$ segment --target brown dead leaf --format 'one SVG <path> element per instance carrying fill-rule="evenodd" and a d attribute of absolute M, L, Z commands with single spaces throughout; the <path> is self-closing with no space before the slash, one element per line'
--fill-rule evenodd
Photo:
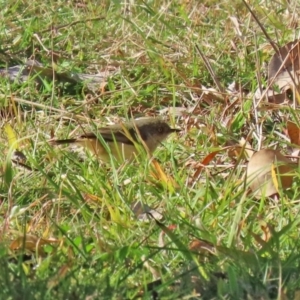
<path fill-rule="evenodd" d="M 269 81 L 276 77 L 281 73 L 284 73 L 285 69 L 287 69 L 291 71 L 296 71 L 300 70 L 300 45 L 299 40 L 295 40 L 295 41 L 290 42 L 280 48 L 279 49 L 279 53 L 275 53 L 271 59 L 268 66 L 268 77 Z"/>
<path fill-rule="evenodd" d="M 240 146 L 237 145 L 233 146 L 229 149 L 228 148 L 228 153 L 227 153 L 229 158 L 233 159 L 235 162 L 237 158 L 242 157 L 240 156 L 244 153 L 242 153 L 242 148 Z"/>
<path fill-rule="evenodd" d="M 131 208 L 134 214 L 137 218 L 138 220 L 147 222 L 148 221 L 150 220 L 150 213 L 152 217 L 153 218 L 157 220 L 161 220 L 163 217 L 163 216 L 160 210 L 152 208 L 146 204 L 141 202 L 142 201 L 137 201 L 131 204 Z"/>
<path fill-rule="evenodd" d="M 261 221 L 261 226 L 260 226 L 263 232 L 263 238 L 262 236 L 263 241 L 267 242 L 268 241 L 269 241 L 272 236 L 272 232 L 274 232 L 274 229 L 272 225 L 267 223 L 263 221 Z"/>
<path fill-rule="evenodd" d="M 212 152 L 205 157 L 200 164 L 200 166 L 196 170 L 192 178 L 193 181 L 197 179 L 199 176 L 203 168 L 209 164 L 220 151 L 219 149 L 218 151 L 216 151 Z"/>
<path fill-rule="evenodd" d="M 299 95 L 298 91 L 300 80 L 300 44 L 299 40 L 294 40 L 296 41 L 290 42 L 278 49 L 278 52 L 274 54 L 269 63 L 268 68 L 268 88 L 264 90 L 257 89 L 254 96 L 254 100 L 259 102 L 265 98 L 269 103 L 278 104 L 289 103 L 292 98 L 294 92 L 295 98 L 299 101 Z"/>
<path fill-rule="evenodd" d="M 103 199 L 100 197 L 96 195 L 88 193 L 84 193 L 83 196 L 83 198 L 86 202 L 91 203 L 103 203 Z"/>
<path fill-rule="evenodd" d="M 288 43 L 280 48 L 278 53 L 275 53 L 270 61 L 268 68 L 268 82 L 269 86 L 271 86 L 273 90 L 279 89 L 283 94 L 294 92 L 297 98 L 299 97 L 298 91 L 300 79 L 300 44 L 299 40 L 297 40 Z M 276 86 L 276 88 L 272 87 Z"/>
<path fill-rule="evenodd" d="M 192 251 L 198 252 L 201 253 L 205 253 L 209 252 L 211 254 L 216 254 L 216 247 L 211 243 L 202 239 L 203 240 L 198 239 L 193 239 L 189 245 L 189 249 Z"/>
<path fill-rule="evenodd" d="M 295 122 L 287 121 L 287 131 L 290 138 L 291 143 L 295 145 L 300 146 L 300 129 Z"/>
<path fill-rule="evenodd" d="M 60 241 L 55 239 L 48 239 L 40 238 L 34 235 L 27 234 L 26 236 L 20 236 L 13 241 L 11 242 L 10 247 L 11 250 L 25 249 L 31 252 L 36 252 L 40 255 L 42 256 L 45 254 L 44 251 L 43 246 L 49 244 L 47 245 L 51 245 L 54 243 L 60 243 Z"/>
<path fill-rule="evenodd" d="M 277 194 L 279 188 L 285 189 L 289 188 L 292 184 L 293 178 L 293 171 L 297 165 L 293 163 L 279 152 L 280 151 L 269 149 L 264 149 L 255 153 L 250 160 L 248 164 L 247 171 L 247 183 L 250 187 L 256 197 L 258 198 L 264 195 L 268 197 Z"/>
<path fill-rule="evenodd" d="M 226 145 L 231 146 L 228 150 L 228 156 L 232 159 L 236 160 L 237 159 L 244 158 L 248 160 L 253 156 L 254 152 L 254 151 L 251 146 L 250 143 L 243 138 L 242 137 L 238 144 L 234 143 L 235 142 L 229 141 L 226 144 Z"/>
<path fill-rule="evenodd" d="M 279 93 L 269 88 L 266 94 L 267 98 L 269 103 L 277 104 L 281 104 L 288 103 L 290 101 L 287 94 L 288 90 L 288 89 L 283 92 L 279 92 Z"/>
<path fill-rule="evenodd" d="M 265 90 L 267 89 L 261 90 L 258 88 L 255 93 L 254 96 L 254 100 L 257 102 L 261 101 L 263 98 L 267 100 L 262 102 L 264 106 L 265 104 L 264 102 L 272 104 L 284 104 L 290 102 L 289 98 L 288 97 L 288 92 L 290 91 L 281 92 L 277 92 L 271 89 Z"/>

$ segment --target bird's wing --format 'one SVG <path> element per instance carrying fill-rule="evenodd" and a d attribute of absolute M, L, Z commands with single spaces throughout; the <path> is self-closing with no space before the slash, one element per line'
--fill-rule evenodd
<path fill-rule="evenodd" d="M 125 144 L 133 145 L 133 142 L 121 131 L 113 132 L 111 129 L 107 128 L 102 128 L 100 129 L 99 130 L 99 136 L 103 136 L 102 137 L 104 141 L 112 142 L 116 141 Z M 88 133 L 81 135 L 81 138 L 94 139 L 98 138 L 96 137 L 98 136 L 94 133 Z M 133 133 L 131 129 L 130 128 L 129 133 L 133 140 L 136 140 L 136 138 L 133 130 Z"/>

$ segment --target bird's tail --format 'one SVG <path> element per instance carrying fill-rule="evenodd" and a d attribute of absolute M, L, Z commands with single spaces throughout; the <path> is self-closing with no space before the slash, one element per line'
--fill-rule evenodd
<path fill-rule="evenodd" d="M 66 139 L 62 140 L 50 140 L 49 143 L 53 145 L 59 145 L 73 143 L 77 142 L 77 139 Z"/>

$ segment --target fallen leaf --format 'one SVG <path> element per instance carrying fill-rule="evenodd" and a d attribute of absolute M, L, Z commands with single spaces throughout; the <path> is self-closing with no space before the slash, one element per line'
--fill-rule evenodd
<path fill-rule="evenodd" d="M 258 88 L 255 93 L 254 96 L 254 100 L 257 102 L 259 102 L 264 96 L 267 101 L 267 103 L 276 104 L 282 104 L 287 103 L 290 101 L 287 94 L 287 91 L 283 92 L 277 92 L 270 88 L 271 89 L 265 90 L 267 89 L 261 90 Z M 264 105 L 266 104 L 264 103 L 263 103 Z"/>
<path fill-rule="evenodd" d="M 275 231 L 272 225 L 267 223 L 263 221 L 261 221 L 261 226 L 260 226 L 263 232 L 263 236 L 262 238 L 265 242 L 269 241 L 272 236 L 272 233 Z"/>
<path fill-rule="evenodd" d="M 60 243 L 60 241 L 56 239 L 45 239 L 34 235 L 27 234 L 24 236 L 20 236 L 11 242 L 10 247 L 11 250 L 15 250 L 22 249 L 27 250 L 31 252 L 36 252 L 40 255 L 42 256 L 45 254 L 44 251 L 43 246 L 49 244 L 47 245 L 51 245 L 54 243 Z"/>
<path fill-rule="evenodd" d="M 194 240 L 190 242 L 189 247 L 190 250 L 196 252 L 204 254 L 205 253 L 216 254 L 216 247 L 211 243 L 205 240 L 201 239 L 194 239 Z"/>
<path fill-rule="evenodd" d="M 300 63 L 300 44 L 299 40 L 295 40 L 286 44 L 278 49 L 278 53 L 275 53 L 271 59 L 268 68 L 268 82 L 269 86 L 274 87 L 274 86 L 282 92 L 289 92 L 287 91 L 295 92 L 297 99 L 299 95 L 298 96 L 297 88 L 299 87 Z"/>
<path fill-rule="evenodd" d="M 295 122 L 287 121 L 287 131 L 290 138 L 291 143 L 295 145 L 300 146 L 300 129 Z"/>
<path fill-rule="evenodd" d="M 281 72 L 284 72 L 285 68 L 291 68 L 296 71 L 300 69 L 300 56 L 299 58 L 300 50 L 300 45 L 299 40 L 295 40 L 295 41 L 290 42 L 279 48 L 279 52 L 274 54 L 269 63 L 268 68 L 268 79 L 270 80 L 272 79 Z"/>
<path fill-rule="evenodd" d="M 136 217 L 141 221 L 148 221 L 151 219 L 149 215 L 151 214 L 152 217 L 157 220 L 160 220 L 164 217 L 163 216 L 157 209 L 152 208 L 146 204 L 145 204 L 140 201 L 136 201 L 138 202 L 134 202 L 131 206 L 131 208 Z"/>
<path fill-rule="evenodd" d="M 242 137 L 238 144 L 235 143 L 230 141 L 227 142 L 226 145 L 231 146 L 228 150 L 228 156 L 232 159 L 236 159 L 245 158 L 248 160 L 253 156 L 254 152 L 254 151 L 248 141 L 247 141 L 243 138 Z"/>
<path fill-rule="evenodd" d="M 198 178 L 203 168 L 208 165 L 221 150 L 216 151 L 212 152 L 205 157 L 200 164 L 200 166 L 196 170 L 193 176 L 193 181 Z"/>
<path fill-rule="evenodd" d="M 250 160 L 248 164 L 247 171 L 247 183 L 250 187 L 256 197 L 266 196 L 268 197 L 277 194 L 280 188 L 285 189 L 289 188 L 292 184 L 293 178 L 293 171 L 297 166 L 297 164 L 293 163 L 279 152 L 280 151 L 269 149 L 264 149 L 255 153 Z"/>

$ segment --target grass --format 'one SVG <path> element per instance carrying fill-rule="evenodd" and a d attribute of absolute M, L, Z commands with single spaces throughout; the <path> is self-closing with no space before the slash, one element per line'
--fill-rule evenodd
<path fill-rule="evenodd" d="M 265 78 L 264 66 L 275 52 L 242 1 L 168 1 L 48 1 L 35 0 L 29 5 L 21 1 L 0 4 L 1 14 L 0 34 L 1 38 L 0 65 L 4 68 L 23 63 L 30 57 L 57 71 L 94 74 L 110 67 L 119 68 L 119 73 L 109 78 L 104 90 L 88 91 L 83 84 L 74 87 L 43 78 L 39 87 L 32 79 L 24 83 L 10 81 L 1 76 L 0 95 L 1 121 L 0 142 L 1 158 L 0 206 L 1 230 L 0 257 L 0 299 L 286 299 L 299 299 L 299 209 L 298 174 L 292 189 L 283 194 L 278 203 L 265 199 L 254 199 L 245 183 L 245 160 L 230 158 L 227 151 L 220 151 L 202 170 L 200 163 L 215 151 L 248 136 L 252 147 L 256 149 L 259 143 L 255 136 L 260 125 L 264 133 L 263 147 L 277 147 L 288 154 L 289 145 L 275 132 L 282 132 L 284 125 L 282 115 L 295 118 L 297 111 L 279 109 L 276 123 L 273 111 L 261 110 L 255 122 L 251 95 Z M 53 135 L 58 138 L 79 134 L 81 129 L 94 131 L 97 127 L 124 118 L 152 115 L 167 107 L 190 108 L 190 112 L 178 116 L 166 114 L 170 124 L 182 128 L 182 133 L 169 138 L 155 153 L 163 174 L 145 157 L 131 163 L 108 166 L 97 161 L 86 152 L 84 160 L 81 153 L 64 148 L 53 148 L 47 141 Z M 298 27 L 292 21 L 298 6 L 297 2 L 254 0 L 251 7 L 272 40 L 281 45 L 297 37 Z M 216 91 L 204 94 L 202 86 L 217 89 L 216 78 L 225 90 L 233 81 L 251 93 L 226 93 L 221 97 Z M 11 156 L 16 147 L 26 156 L 26 164 L 32 171 L 11 164 Z M 131 209 L 138 201 L 163 214 L 162 220 L 152 212 L 148 217 Z M 216 74 L 213 79 L 197 49 L 197 44 Z M 238 28 L 230 17 L 237 18 Z M 14 146 L 10 138 L 18 141 Z"/>

